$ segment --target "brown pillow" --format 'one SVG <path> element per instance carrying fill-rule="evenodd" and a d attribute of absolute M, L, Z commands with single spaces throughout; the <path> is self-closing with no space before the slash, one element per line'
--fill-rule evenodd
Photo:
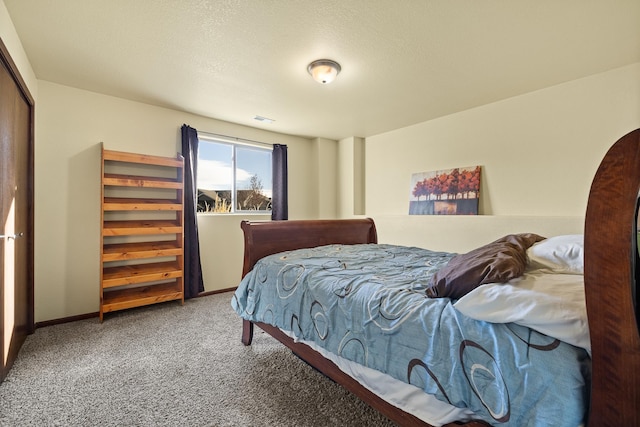
<path fill-rule="evenodd" d="M 432 298 L 446 297 L 453 298 L 459 298 L 481 285 L 487 283 L 504 283 L 523 274 L 527 264 L 526 250 L 535 243 L 546 238 L 530 233 L 508 235 L 488 244 L 473 250 L 467 253 L 454 256 L 446 265 L 435 273 L 429 281 L 426 295 Z"/>

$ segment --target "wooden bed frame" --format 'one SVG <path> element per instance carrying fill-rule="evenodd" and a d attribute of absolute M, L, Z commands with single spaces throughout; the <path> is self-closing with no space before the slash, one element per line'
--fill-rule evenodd
<path fill-rule="evenodd" d="M 613 145 L 604 158 L 592 183 L 585 220 L 585 278 L 586 298 L 592 348 L 592 374 L 591 397 L 588 426 L 640 426 L 640 321 L 635 310 L 640 310 L 640 288 L 636 289 L 636 278 L 640 279 L 640 265 L 637 247 L 637 211 L 640 186 L 640 128 L 626 135 Z M 260 258 L 273 253 L 328 244 L 378 243 L 375 225 L 372 219 L 352 219 L 348 220 L 318 220 L 259 222 L 243 221 L 241 225 L 245 238 L 243 278 Z M 277 328 L 257 321 L 258 326 L 288 347 L 302 359 L 398 424 L 404 426 L 429 426 L 425 422 L 386 402 L 343 372 L 333 363 L 306 345 L 295 342 Z M 242 343 L 250 346 L 253 334 L 253 322 L 243 320 Z M 484 422 L 474 421 L 449 425 L 474 427 L 487 426 Z"/>

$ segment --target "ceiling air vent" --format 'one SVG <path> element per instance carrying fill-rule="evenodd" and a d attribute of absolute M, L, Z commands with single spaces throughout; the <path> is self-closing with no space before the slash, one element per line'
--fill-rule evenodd
<path fill-rule="evenodd" d="M 261 116 L 256 115 L 254 118 L 255 120 L 263 122 L 269 124 L 274 122 L 276 120 L 268 118 Z"/>

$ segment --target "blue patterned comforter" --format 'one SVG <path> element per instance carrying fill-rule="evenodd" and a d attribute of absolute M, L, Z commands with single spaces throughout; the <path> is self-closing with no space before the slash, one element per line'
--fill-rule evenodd
<path fill-rule="evenodd" d="M 453 254 L 385 244 L 332 245 L 286 252 L 262 258 L 241 282 L 232 301 L 233 308 L 244 319 L 267 323 L 293 333 L 300 339 L 311 341 L 342 357 L 388 374 L 400 380 L 414 385 L 457 407 L 468 407 L 491 425 L 512 426 L 578 426 L 583 422 L 588 404 L 590 361 L 585 351 L 515 324 L 496 324 L 472 320 L 454 309 L 450 298 L 432 299 L 425 297 L 425 287 L 431 274 L 446 264 Z"/>

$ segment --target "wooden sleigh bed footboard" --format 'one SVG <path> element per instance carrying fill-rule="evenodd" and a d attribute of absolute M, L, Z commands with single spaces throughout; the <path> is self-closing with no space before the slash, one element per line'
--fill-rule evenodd
<path fill-rule="evenodd" d="M 640 309 L 640 290 L 636 284 L 640 277 L 640 259 L 638 255 L 638 194 L 640 190 L 640 129 L 626 135 L 613 145 L 604 158 L 592 183 L 585 220 L 584 239 L 584 282 L 592 352 L 591 363 L 591 393 L 587 426 L 640 426 L 640 321 L 637 316 Z M 376 229 L 372 219 L 259 222 L 242 222 L 242 228 L 245 234 L 245 256 L 243 268 L 243 277 L 251 270 L 256 262 L 264 256 L 289 250 L 331 244 L 377 243 Z M 281 330 L 268 324 L 256 323 L 259 327 L 291 349 L 295 354 L 392 420 L 403 426 L 429 426 L 425 422 L 385 401 L 343 372 L 339 367 L 305 344 L 296 342 Z M 246 345 L 250 345 L 253 332 L 253 323 L 243 320 L 242 342 Z M 449 426 L 487 426 L 484 422 L 473 421 L 449 424 Z"/>
<path fill-rule="evenodd" d="M 342 244 L 377 243 L 377 233 L 373 220 L 368 219 L 334 220 L 265 221 L 242 221 L 241 225 L 244 235 L 244 258 L 242 278 L 250 271 L 258 260 L 266 256 L 290 250 L 308 248 L 331 244 Z M 243 324 L 242 341 L 246 346 L 251 344 L 253 333 L 253 323 L 244 319 Z"/>

